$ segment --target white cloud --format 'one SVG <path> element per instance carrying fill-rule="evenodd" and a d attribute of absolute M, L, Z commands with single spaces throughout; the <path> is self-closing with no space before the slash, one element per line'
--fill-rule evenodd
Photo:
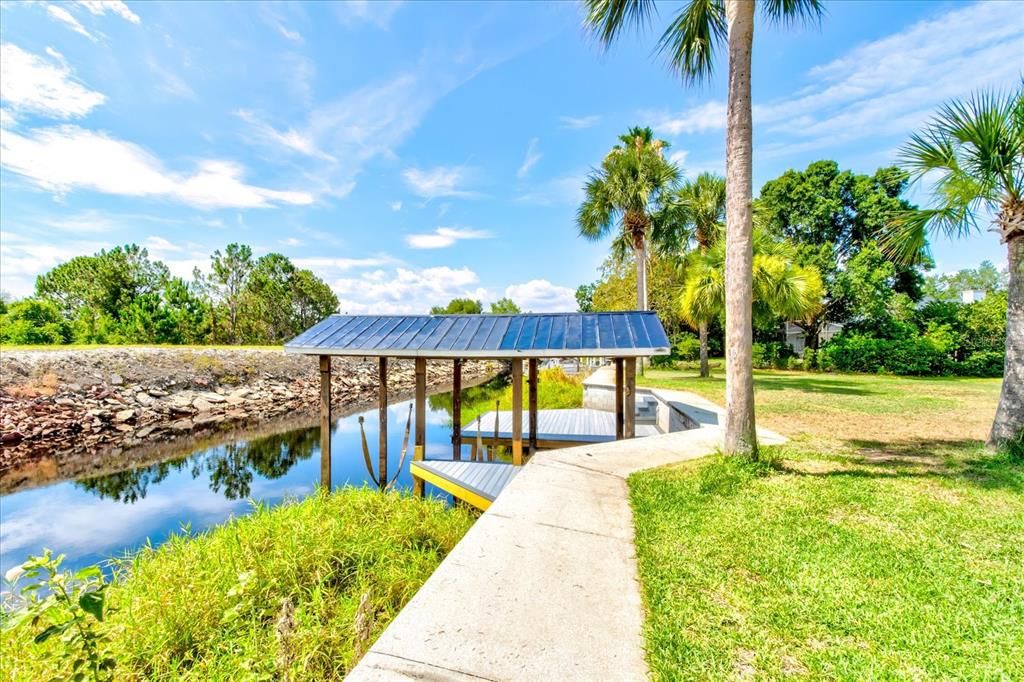
<path fill-rule="evenodd" d="M 534 137 L 529 142 L 524 159 L 517 172 L 517 177 L 521 179 L 526 177 L 533 166 L 542 158 L 542 154 L 538 150 L 539 138 Z"/>
<path fill-rule="evenodd" d="M 541 279 L 535 279 L 527 282 L 508 286 L 505 291 L 505 296 L 513 300 L 522 310 L 532 312 L 566 312 L 575 311 L 578 307 L 574 290 L 567 287 L 556 285 L 547 280 Z"/>
<path fill-rule="evenodd" d="M 281 239 L 278 243 L 283 246 L 297 247 L 302 245 L 304 243 L 299 239 L 292 237 Z"/>
<path fill-rule="evenodd" d="M 314 201 L 309 192 L 275 190 L 248 184 L 243 181 L 244 169 L 238 164 L 221 160 L 202 160 L 191 173 L 177 173 L 167 170 L 160 161 L 138 145 L 71 125 L 57 127 L 33 130 L 23 135 L 8 130 L 0 141 L 0 163 L 9 170 L 25 177 L 41 188 L 61 194 L 80 188 L 113 195 L 169 198 L 198 208 L 261 208 L 279 204 L 307 205 Z"/>
<path fill-rule="evenodd" d="M 677 150 L 670 153 L 667 160 L 681 169 L 683 169 L 689 153 L 687 150 Z"/>
<path fill-rule="evenodd" d="M 392 211 L 396 212 L 401 211 L 403 204 L 401 201 L 394 201 L 389 204 Z"/>
<path fill-rule="evenodd" d="M 141 20 L 122 0 L 76 0 L 76 4 L 86 8 L 90 12 L 94 15 L 101 16 L 107 13 L 108 11 L 134 24 L 139 24 Z"/>
<path fill-rule="evenodd" d="M 438 227 L 433 233 L 419 234 L 411 234 L 406 237 L 406 242 L 411 248 L 420 249 L 434 249 L 450 247 L 461 240 L 474 239 L 485 239 L 491 236 L 489 232 L 478 230 L 454 228 L 450 227 Z"/>
<path fill-rule="evenodd" d="M 154 58 L 147 58 L 146 63 L 152 73 L 157 77 L 158 83 L 158 89 L 167 94 L 177 97 L 188 99 L 196 99 L 196 94 L 192 88 L 178 75 L 160 65 Z"/>
<path fill-rule="evenodd" d="M 461 166 L 446 167 L 439 166 L 431 169 L 423 170 L 416 168 L 410 168 L 403 171 L 402 175 L 410 189 L 419 196 L 429 199 L 444 197 L 467 197 L 474 196 L 474 193 L 461 189 L 460 185 L 466 180 L 470 170 Z"/>
<path fill-rule="evenodd" d="M 283 25 L 279 24 L 277 28 L 280 34 L 287 39 L 294 42 L 300 43 L 304 42 L 302 35 L 299 32 L 289 29 Z"/>
<path fill-rule="evenodd" d="M 78 255 L 89 254 L 111 245 L 101 242 L 44 238 L 33 238 L 21 234 L 4 231 L 0 233 L 0 289 L 17 297 L 23 297 L 33 294 L 36 276 Z"/>
<path fill-rule="evenodd" d="M 91 33 L 65 8 L 61 6 L 51 4 L 46 6 L 47 13 L 54 19 L 66 25 L 73 31 L 85 37 L 94 42 L 97 41 L 97 37 Z"/>
<path fill-rule="evenodd" d="M 564 128 L 577 130 L 582 129 L 586 129 L 594 126 L 600 122 L 600 116 L 594 115 L 580 117 L 562 116 L 560 120 Z"/>
<path fill-rule="evenodd" d="M 0 94 L 0 98 L 17 111 L 26 111 L 51 117 L 67 119 L 84 116 L 105 101 L 105 95 L 88 89 L 77 80 L 57 50 L 47 49 L 48 54 L 59 62 L 55 63 L 23 50 L 12 43 L 5 43 L 0 48 L 0 80 L 3 84 Z"/>
<path fill-rule="evenodd" d="M 14 128 L 17 124 L 16 116 L 8 109 L 0 106 L 0 128 Z"/>
<path fill-rule="evenodd" d="M 672 136 L 683 134 L 705 133 L 711 130 L 725 129 L 726 108 L 725 103 L 718 101 L 710 101 L 686 110 L 676 115 L 663 114 L 656 118 L 653 126 L 658 132 Z"/>
<path fill-rule="evenodd" d="M 478 300 L 489 300 L 493 297 L 486 289 L 480 286 L 477 274 L 468 268 L 455 268 L 441 266 L 418 270 L 400 267 L 392 271 L 376 270 L 357 277 L 337 279 L 332 285 L 341 302 L 340 310 L 345 313 L 359 314 L 374 313 L 396 313 L 403 314 L 426 313 L 432 306 L 445 304 L 454 297 L 466 297 Z"/>
<path fill-rule="evenodd" d="M 399 0 L 347 0 L 333 5 L 337 16 L 343 24 L 349 26 L 361 23 L 370 23 L 382 29 L 387 29 L 392 18 L 403 3 Z"/>
<path fill-rule="evenodd" d="M 235 112 L 238 117 L 250 124 L 252 133 L 256 138 L 265 142 L 275 143 L 288 149 L 306 155 L 334 162 L 334 158 L 318 149 L 311 134 L 300 132 L 293 128 L 283 131 L 279 131 L 270 125 L 261 120 L 251 111 L 243 109 Z"/>
<path fill-rule="evenodd" d="M 339 274 L 353 270 L 373 268 L 394 264 L 397 260 L 386 254 L 380 254 L 375 256 L 360 258 L 328 257 L 309 257 L 292 259 L 294 264 L 298 267 L 311 270 L 319 276 L 325 279 L 329 279 L 339 276 Z"/>

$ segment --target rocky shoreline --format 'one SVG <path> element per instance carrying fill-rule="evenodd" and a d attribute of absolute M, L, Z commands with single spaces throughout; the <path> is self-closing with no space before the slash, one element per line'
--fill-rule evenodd
<path fill-rule="evenodd" d="M 319 404 L 319 371 L 316 359 L 275 350 L 242 349 L 100 348 L 81 350 L 6 351 L 0 354 L 0 493 L 18 489 L 32 463 L 46 460 L 57 471 L 64 462 L 134 460 L 145 451 L 156 454 L 199 440 L 205 440 L 281 420 L 303 422 L 316 416 Z M 332 400 L 338 415 L 357 407 L 375 404 L 378 388 L 377 361 L 334 357 L 332 364 Z M 414 385 L 413 362 L 391 360 L 388 368 L 389 393 L 395 397 L 409 395 Z M 428 386 L 435 392 L 451 386 L 451 364 L 428 362 Z M 462 372 L 467 385 L 484 379 L 499 371 L 496 363 L 466 362 Z"/>

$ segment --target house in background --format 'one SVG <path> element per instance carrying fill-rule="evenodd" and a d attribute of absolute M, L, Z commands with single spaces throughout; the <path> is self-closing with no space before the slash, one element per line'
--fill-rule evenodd
<path fill-rule="evenodd" d="M 961 295 L 962 303 L 969 304 L 979 302 L 985 299 L 987 294 L 986 290 L 974 289 L 962 290 Z"/>
<path fill-rule="evenodd" d="M 802 357 L 805 346 L 806 336 L 805 332 L 798 326 L 791 322 L 786 322 L 784 326 L 785 340 L 797 355 Z M 832 338 L 843 328 L 843 325 L 838 323 L 826 322 L 819 335 L 819 347 Z"/>

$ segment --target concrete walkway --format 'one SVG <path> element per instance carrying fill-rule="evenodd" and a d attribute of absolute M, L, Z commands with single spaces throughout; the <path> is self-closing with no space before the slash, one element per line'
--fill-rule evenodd
<path fill-rule="evenodd" d="M 713 452 L 720 446 L 721 432 L 716 422 L 698 429 L 643 438 L 538 453 L 512 481 L 389 626 L 347 679 L 354 682 L 369 680 L 641 680 L 647 677 L 642 628 L 643 614 L 626 477 L 635 471 L 698 458 Z M 694 395 L 673 391 L 671 398 L 721 412 L 718 407 Z M 765 430 L 760 437 L 767 443 L 785 440 Z"/>

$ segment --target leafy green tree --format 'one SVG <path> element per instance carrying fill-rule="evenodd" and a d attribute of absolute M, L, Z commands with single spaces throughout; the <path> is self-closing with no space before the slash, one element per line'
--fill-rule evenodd
<path fill-rule="evenodd" d="M 337 310 L 339 303 L 337 298 L 330 288 L 310 271 L 297 269 L 287 257 L 277 253 L 270 253 L 257 260 L 250 274 L 244 291 L 246 304 L 240 324 L 245 330 L 245 338 L 252 341 L 279 342 L 293 337 Z"/>
<path fill-rule="evenodd" d="M 814 314 L 821 305 L 823 289 L 819 273 L 811 266 L 799 265 L 796 261 L 796 250 L 787 242 L 773 238 L 761 229 L 754 232 L 753 257 L 753 313 L 755 322 L 760 321 L 773 326 L 779 316 L 787 320 L 800 320 Z M 687 264 L 687 274 L 681 298 L 681 306 L 684 317 L 693 325 L 707 324 L 725 312 L 725 291 L 726 245 L 719 240 L 705 252 L 693 252 Z"/>
<path fill-rule="evenodd" d="M 799 18 L 819 19 L 823 10 L 820 0 L 766 0 L 756 3 L 745 0 L 687 0 L 663 33 L 659 45 L 672 67 L 686 82 L 707 81 L 712 75 L 716 52 L 725 43 L 729 66 L 726 139 L 727 213 L 726 223 L 728 259 L 726 278 L 726 387 L 725 452 L 757 454 L 752 368 L 753 230 L 751 64 L 755 7 L 760 7 L 768 20 L 777 24 L 788 24 Z M 654 0 L 585 0 L 586 24 L 606 46 L 628 27 L 645 28 L 657 9 Z"/>
<path fill-rule="evenodd" d="M 70 327 L 57 305 L 52 300 L 37 298 L 27 298 L 10 304 L 6 312 L 0 315 L 0 338 L 3 342 L 13 344 L 60 344 L 69 343 L 71 336 Z"/>
<path fill-rule="evenodd" d="M 336 313 L 340 304 L 336 294 L 331 290 L 330 286 L 308 269 L 299 269 L 293 274 L 292 282 L 293 324 L 292 331 L 296 334 L 300 333 L 331 314 Z"/>
<path fill-rule="evenodd" d="M 490 304 L 490 314 L 518 314 L 522 312 L 519 306 L 511 299 L 507 297 L 504 297 Z"/>
<path fill-rule="evenodd" d="M 915 260 L 925 247 L 928 232 L 937 232 L 952 237 L 967 238 L 980 233 L 978 221 L 990 215 L 1008 254 L 1007 318 L 1004 374 L 999 403 L 989 438 L 990 445 L 1001 445 L 1019 437 L 1024 431 L 1024 85 L 1006 94 L 981 92 L 965 100 L 946 103 L 923 131 L 912 136 L 900 151 L 900 162 L 915 181 L 927 177 L 932 184 L 933 204 L 926 208 L 905 211 L 893 221 L 892 230 L 885 238 L 884 245 L 892 254 L 908 262 Z"/>
<path fill-rule="evenodd" d="M 678 169 L 666 160 L 663 153 L 669 144 L 663 140 L 655 140 L 651 128 L 634 127 L 620 137 L 620 144 L 615 145 L 603 161 L 600 169 L 592 173 L 586 183 L 584 200 L 577 212 L 577 225 L 581 236 L 591 240 L 603 239 L 618 229 L 612 250 L 621 258 L 631 251 L 637 270 L 637 309 L 648 310 L 648 289 L 647 285 L 648 245 L 652 223 L 651 215 L 664 192 L 670 191 L 678 180 Z"/>
<path fill-rule="evenodd" d="M 595 282 L 590 284 L 583 284 L 577 287 L 575 294 L 579 312 L 594 312 L 594 306 L 593 297 L 597 285 Z"/>
<path fill-rule="evenodd" d="M 434 315 L 457 314 L 481 314 L 483 310 L 481 302 L 479 301 L 467 298 L 454 298 L 445 306 L 435 306 L 431 308 L 430 314 Z"/>
<path fill-rule="evenodd" d="M 219 298 L 227 306 L 229 339 L 233 343 L 239 343 L 239 312 L 241 308 L 247 282 L 253 267 L 252 252 L 250 246 L 231 243 L 226 248 L 224 253 L 217 249 L 211 256 L 212 275 L 210 281 Z"/>
<path fill-rule="evenodd" d="M 700 253 L 705 253 L 718 242 L 724 229 L 726 206 L 726 184 L 724 178 L 706 171 L 694 179 L 685 181 L 678 189 L 669 194 L 663 206 L 654 217 L 654 242 L 661 251 L 676 259 L 682 259 L 692 245 Z M 700 321 L 698 325 L 700 377 L 710 376 L 709 361 L 709 321 Z"/>
<path fill-rule="evenodd" d="M 792 241 L 798 250 L 797 257 L 800 263 L 813 266 L 821 273 L 825 287 L 824 305 L 812 318 L 796 323 L 805 331 L 807 347 L 817 349 L 821 332 L 827 322 L 845 323 L 865 316 L 852 299 L 844 297 L 840 288 L 846 267 L 862 249 L 867 248 L 882 234 L 893 217 L 911 206 L 901 197 L 908 183 L 908 175 L 897 167 L 880 168 L 872 175 L 856 174 L 848 170 L 841 170 L 835 161 L 822 160 L 812 163 L 804 170 L 790 170 L 764 185 L 756 204 L 758 222 L 775 234 Z M 871 256 L 870 261 L 885 269 L 878 277 L 886 279 L 896 291 L 916 301 L 921 298 L 923 279 L 915 266 L 897 264 L 892 268 L 882 259 Z"/>
<path fill-rule="evenodd" d="M 678 303 L 683 284 L 683 271 L 674 260 L 653 252 L 649 257 L 648 273 L 651 291 L 650 308 L 657 313 L 669 335 L 674 336 L 683 330 L 685 324 Z M 592 301 L 593 311 L 601 312 L 629 310 L 634 308 L 636 297 L 636 270 L 630 256 L 622 260 L 611 255 L 602 265 L 600 279 L 595 284 Z"/>
<path fill-rule="evenodd" d="M 923 291 L 925 297 L 938 301 L 961 301 L 963 292 L 972 290 L 984 292 L 988 294 L 1006 290 L 1007 273 L 1001 272 L 989 261 L 985 260 L 977 268 L 960 270 L 956 272 L 931 276 L 926 279 Z"/>

